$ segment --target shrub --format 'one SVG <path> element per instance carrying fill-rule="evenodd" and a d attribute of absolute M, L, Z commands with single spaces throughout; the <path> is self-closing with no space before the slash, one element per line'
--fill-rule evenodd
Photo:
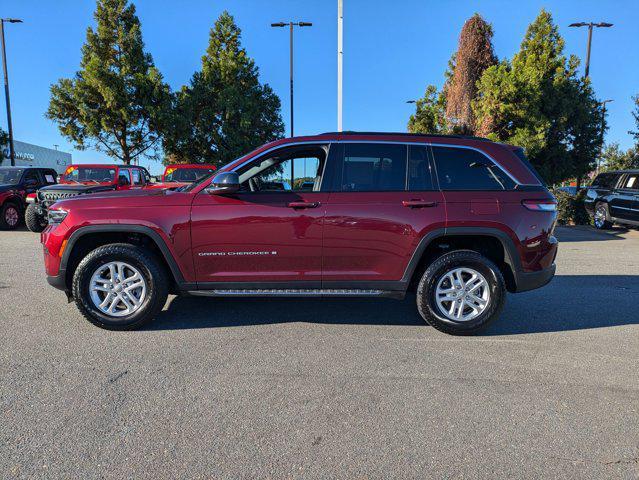
<path fill-rule="evenodd" d="M 591 219 L 585 208 L 584 200 L 585 196 L 585 190 L 580 191 L 575 197 L 563 191 L 554 190 L 553 193 L 557 200 L 557 209 L 558 213 L 557 222 L 562 225 L 587 225 L 591 224 Z"/>

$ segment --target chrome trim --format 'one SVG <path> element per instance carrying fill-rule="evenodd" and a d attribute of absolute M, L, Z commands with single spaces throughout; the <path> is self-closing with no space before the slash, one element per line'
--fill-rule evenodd
<path fill-rule="evenodd" d="M 313 141 L 292 142 L 276 146 L 269 149 L 236 166 L 233 170 L 234 171 L 276 150 L 289 147 L 301 145 L 328 145 L 328 149 L 326 161 L 324 167 L 325 170 L 327 164 L 331 146 L 333 144 L 362 143 L 384 144 L 417 145 L 435 147 L 460 148 L 474 150 L 483 155 L 490 160 L 506 175 L 517 185 L 522 186 L 537 186 L 542 184 L 525 184 L 520 182 L 499 162 L 494 158 L 482 150 L 471 146 L 432 142 L 418 142 L 396 141 L 368 140 L 353 140 L 348 139 L 344 140 L 327 140 L 323 142 L 321 140 Z M 324 172 L 322 172 L 322 184 L 324 180 Z"/>
<path fill-rule="evenodd" d="M 206 290 L 188 291 L 189 294 L 197 296 L 223 296 L 227 297 L 240 296 L 339 296 L 378 296 L 383 295 L 386 291 L 371 289 L 217 289 L 215 290 Z"/>

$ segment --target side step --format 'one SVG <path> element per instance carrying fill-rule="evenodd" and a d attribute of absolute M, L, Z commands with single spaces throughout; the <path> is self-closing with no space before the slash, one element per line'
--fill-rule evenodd
<path fill-rule="evenodd" d="M 382 297 L 403 298 L 403 292 L 368 289 L 215 289 L 211 290 L 204 290 L 188 291 L 189 294 L 197 296 L 231 297 L 240 296 L 263 297 Z"/>

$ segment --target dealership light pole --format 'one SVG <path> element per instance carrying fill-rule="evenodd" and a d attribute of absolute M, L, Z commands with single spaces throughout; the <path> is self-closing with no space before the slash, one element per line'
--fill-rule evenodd
<path fill-rule="evenodd" d="M 338 0 L 338 9 L 337 28 L 338 32 L 337 59 L 337 129 L 339 133 L 343 130 L 343 107 L 342 109 L 343 101 L 343 0 Z"/>
<path fill-rule="evenodd" d="M 600 102 L 602 109 L 601 135 L 601 145 L 600 158 L 597 164 L 597 173 L 599 173 L 600 165 L 602 158 L 604 142 L 605 116 L 606 118 L 606 104 L 612 102 L 614 99 L 608 99 Z"/>
<path fill-rule="evenodd" d="M 4 23 L 22 23 L 22 20 L 13 18 L 4 18 L 0 20 L 0 35 L 2 50 L 4 81 L 5 95 L 7 112 L 10 158 L 11 166 L 15 166 L 15 155 L 12 126 L 10 104 L 8 74 L 6 58 L 5 40 L 4 33 Z"/>
<path fill-rule="evenodd" d="M 569 27 L 588 27 L 588 35 L 587 52 L 585 68 L 585 77 L 588 78 L 589 76 L 590 58 L 593 27 L 602 28 L 608 28 L 613 26 L 613 24 L 604 22 L 597 23 L 591 22 L 577 22 L 569 25 Z"/>

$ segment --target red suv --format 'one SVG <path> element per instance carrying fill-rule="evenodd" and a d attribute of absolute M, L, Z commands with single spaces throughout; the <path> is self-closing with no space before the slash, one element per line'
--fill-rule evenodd
<path fill-rule="evenodd" d="M 352 132 L 284 139 L 265 145 L 184 189 L 103 193 L 61 201 L 49 209 L 49 225 L 42 235 L 48 283 L 66 292 L 86 318 L 99 327 L 117 330 L 137 328 L 154 317 L 164 306 L 168 293 L 239 297 L 246 296 L 403 297 L 409 291 L 416 291 L 418 312 L 433 327 L 452 334 L 474 334 L 499 315 L 507 292 L 519 292 L 544 286 L 554 276 L 557 241 L 553 235 L 557 204 L 519 148 L 472 137 L 369 133 Z"/>

